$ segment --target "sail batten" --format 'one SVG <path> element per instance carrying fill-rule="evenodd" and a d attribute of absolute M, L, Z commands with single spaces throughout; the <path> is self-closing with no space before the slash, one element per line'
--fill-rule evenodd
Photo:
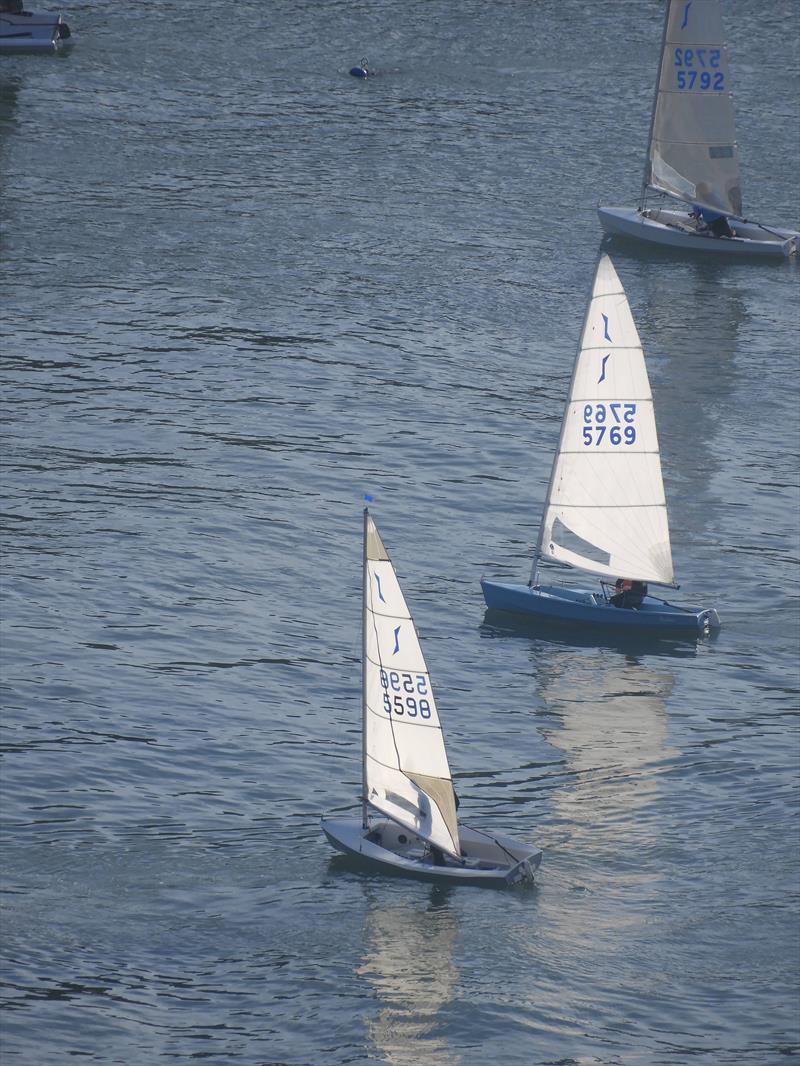
<path fill-rule="evenodd" d="M 456 857 L 461 855 L 454 790 L 429 674 L 416 631 L 389 556 L 369 512 L 365 511 L 363 694 L 364 702 L 364 790 L 365 802 L 435 846 Z"/>
<path fill-rule="evenodd" d="M 626 296 L 609 257 L 603 254 L 599 261 L 588 305 L 543 515 L 536 555 L 606 577 L 623 577 L 668 585 L 674 584 L 668 522 L 652 396 L 642 349 Z M 588 554 L 589 549 L 604 557 L 602 561 Z"/>
<path fill-rule="evenodd" d="M 662 47 L 645 172 L 644 185 L 678 200 L 732 216 L 741 217 L 742 206 L 741 183 L 728 58 L 718 0 L 668 0 Z"/>

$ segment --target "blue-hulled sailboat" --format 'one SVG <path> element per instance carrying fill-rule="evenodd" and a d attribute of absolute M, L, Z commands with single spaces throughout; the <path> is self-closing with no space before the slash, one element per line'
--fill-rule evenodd
<path fill-rule="evenodd" d="M 481 580 L 487 608 L 538 618 L 586 624 L 607 629 L 701 637 L 720 625 L 716 610 L 676 605 L 650 594 L 648 585 L 678 588 L 674 581 L 668 519 L 652 396 L 641 344 L 625 293 L 609 256 L 600 256 L 585 319 L 544 508 L 530 582 L 526 585 Z M 572 587 L 540 583 L 539 570 L 542 559 L 581 569 L 602 579 L 598 588 Z"/>

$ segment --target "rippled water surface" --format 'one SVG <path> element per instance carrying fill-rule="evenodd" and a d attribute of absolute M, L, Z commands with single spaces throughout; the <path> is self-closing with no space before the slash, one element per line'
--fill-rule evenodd
<path fill-rule="evenodd" d="M 11 1066 L 80 1061 L 131 1066 L 192 1059 L 257 1066 L 621 1064 L 773 1065 L 800 1054 L 798 880 L 798 545 L 797 264 L 724 263 L 612 248 L 649 360 L 682 597 L 718 608 L 724 629 L 700 645 L 593 644 L 572 633 L 523 631 L 484 617 L 479 576 L 526 578 L 600 234 L 594 205 L 637 198 L 662 19 L 656 0 L 503 2 L 127 4 L 85 0 L 66 9 L 79 41 L 69 57 L 0 59 L 3 386 L 2 1059 Z M 545 853 L 536 887 L 520 892 L 449 890 L 357 873 L 320 838 L 320 813 L 355 809 L 360 783 L 360 506 L 364 491 L 376 496 L 374 509 L 424 639 L 465 818 L 538 843 Z M 727 2 L 747 211 L 768 222 L 797 225 L 798 7 L 792 0 Z M 363 55 L 381 74 L 361 83 L 346 72 Z"/>

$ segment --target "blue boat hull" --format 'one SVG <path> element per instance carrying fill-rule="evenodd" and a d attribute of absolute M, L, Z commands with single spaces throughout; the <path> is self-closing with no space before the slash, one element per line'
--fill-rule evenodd
<path fill-rule="evenodd" d="M 481 584 L 487 609 L 514 613 L 533 618 L 585 624 L 620 631 L 702 636 L 719 627 L 719 619 L 716 610 L 675 606 L 650 596 L 645 597 L 640 607 L 633 609 L 618 608 L 610 604 L 601 594 L 587 590 L 541 585 L 534 588 L 526 585 L 494 582 L 482 580 Z"/>

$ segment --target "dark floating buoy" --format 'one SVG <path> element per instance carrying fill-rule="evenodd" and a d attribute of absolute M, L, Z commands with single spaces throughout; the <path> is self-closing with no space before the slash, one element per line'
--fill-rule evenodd
<path fill-rule="evenodd" d="M 359 78 L 366 78 L 372 74 L 368 67 L 366 59 L 362 58 L 358 66 L 352 67 L 349 72 L 352 76 Z"/>

